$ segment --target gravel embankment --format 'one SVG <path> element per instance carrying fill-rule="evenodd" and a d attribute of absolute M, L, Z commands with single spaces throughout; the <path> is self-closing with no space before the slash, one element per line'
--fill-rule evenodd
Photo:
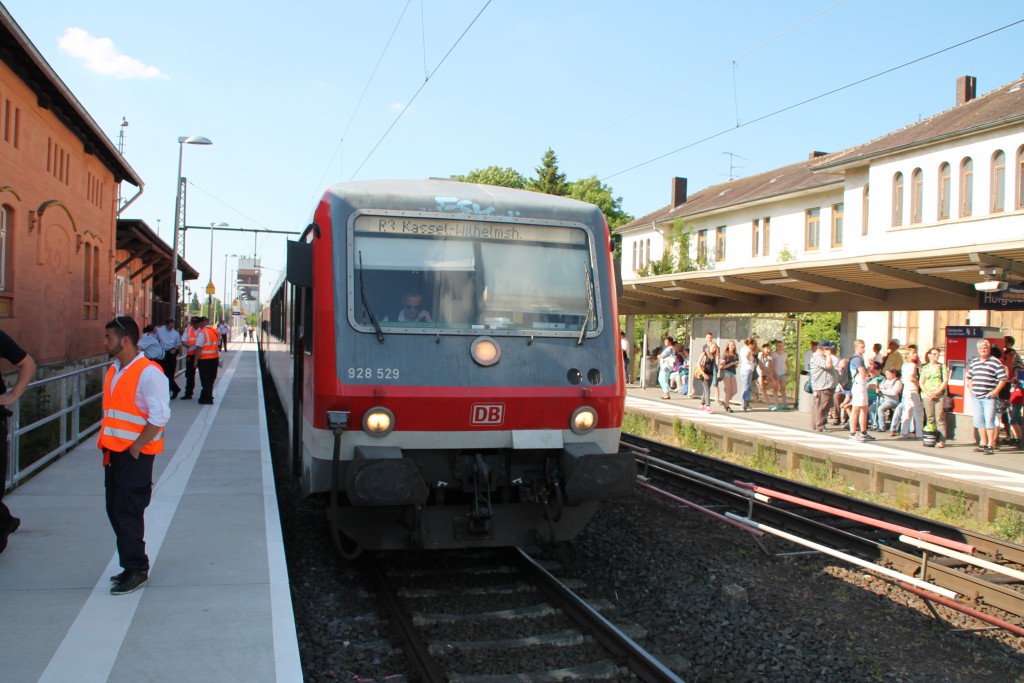
<path fill-rule="evenodd" d="M 769 557 L 744 533 L 643 491 L 628 499 L 605 504 L 583 534 L 571 543 L 540 551 L 537 556 L 558 560 L 560 577 L 581 579 L 586 586 L 578 591 L 586 598 L 610 601 L 616 608 L 606 615 L 619 626 L 638 625 L 648 633 L 640 642 L 688 681 L 756 681 L 777 682 L 860 681 L 1024 683 L 1024 640 L 999 632 L 957 634 L 946 630 L 926 612 L 922 600 L 891 587 L 888 583 L 817 556 Z M 279 481 L 278 491 L 300 649 L 306 681 L 384 681 L 408 673 L 402 654 L 391 651 L 387 626 L 377 621 L 374 602 L 357 572 L 333 554 L 321 501 L 302 499 L 293 484 Z M 795 550 L 771 538 L 766 543 L 773 552 Z M 522 670 L 536 670 L 526 652 Z M 951 612 L 957 625 L 969 625 Z M 271 443 L 281 442 L 272 430 Z"/>

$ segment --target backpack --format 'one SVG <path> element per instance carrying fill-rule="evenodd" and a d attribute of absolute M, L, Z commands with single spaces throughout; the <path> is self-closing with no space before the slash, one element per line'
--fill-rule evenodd
<path fill-rule="evenodd" d="M 852 374 L 850 368 L 850 359 L 846 359 L 844 366 L 840 372 L 839 370 L 838 385 L 845 391 L 850 391 L 852 387 Z"/>

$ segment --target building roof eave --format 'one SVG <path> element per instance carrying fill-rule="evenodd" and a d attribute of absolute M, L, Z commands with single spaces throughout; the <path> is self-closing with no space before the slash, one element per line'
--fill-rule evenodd
<path fill-rule="evenodd" d="M 40 106 L 50 111 L 82 142 L 85 152 L 94 155 L 108 167 L 118 182 L 126 181 L 140 188 L 144 186 L 142 179 L 126 161 L 100 127 L 44 58 L 4 6 L 0 5 L 0 56 L 36 95 Z"/>

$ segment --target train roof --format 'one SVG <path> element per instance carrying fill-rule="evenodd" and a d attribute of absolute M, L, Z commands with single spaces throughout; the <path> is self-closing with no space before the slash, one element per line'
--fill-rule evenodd
<path fill-rule="evenodd" d="M 466 183 L 451 180 L 430 178 L 417 180 L 371 180 L 342 183 L 328 187 L 327 194 L 347 204 L 353 209 L 384 209 L 462 214 L 468 218 L 475 216 L 516 217 L 581 222 L 596 226 L 602 225 L 603 218 L 599 209 L 592 204 L 569 198 L 504 187 Z"/>

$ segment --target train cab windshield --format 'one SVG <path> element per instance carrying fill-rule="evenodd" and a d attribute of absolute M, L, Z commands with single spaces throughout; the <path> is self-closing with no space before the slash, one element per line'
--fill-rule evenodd
<path fill-rule="evenodd" d="M 548 335 L 584 335 L 599 330 L 600 303 L 588 230 L 578 227 L 472 220 L 359 215 L 353 223 L 349 244 L 349 317 L 355 328 L 368 332 L 378 331 L 374 321 L 387 333 L 489 330 Z"/>

